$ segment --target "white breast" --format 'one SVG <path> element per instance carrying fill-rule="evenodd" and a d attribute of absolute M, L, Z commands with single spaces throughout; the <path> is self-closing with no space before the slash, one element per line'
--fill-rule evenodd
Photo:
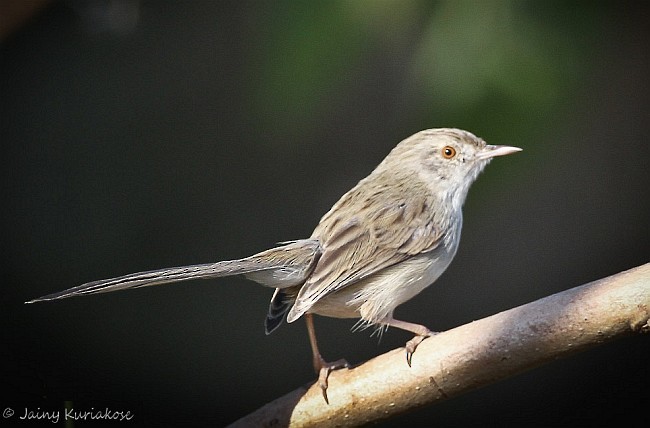
<path fill-rule="evenodd" d="M 318 314 L 331 317 L 348 318 L 361 318 L 369 325 L 375 324 L 392 315 L 395 308 L 418 294 L 435 281 L 446 269 L 456 253 L 457 245 L 450 248 L 442 248 L 413 257 L 383 270 L 357 283 L 329 295 L 318 301 L 309 311 Z"/>

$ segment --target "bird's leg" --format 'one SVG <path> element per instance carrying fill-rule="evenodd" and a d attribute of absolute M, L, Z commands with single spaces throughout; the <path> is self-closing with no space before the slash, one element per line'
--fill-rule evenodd
<path fill-rule="evenodd" d="M 433 332 L 423 325 L 397 320 L 396 320 L 391 317 L 380 322 L 406 331 L 413 332 L 416 336 L 414 337 L 405 344 L 407 364 L 411 367 L 412 356 L 419 344 L 427 337 L 433 336 L 438 333 Z"/>
<path fill-rule="evenodd" d="M 322 357 L 319 351 L 313 322 L 313 315 L 308 313 L 305 316 L 309 337 L 313 355 L 313 363 L 314 369 L 318 377 L 318 383 L 322 391 L 323 396 L 327 404 L 329 404 L 327 393 L 329 373 L 333 370 L 341 368 L 346 368 L 350 366 L 345 359 L 341 359 L 334 362 L 326 362 Z"/>

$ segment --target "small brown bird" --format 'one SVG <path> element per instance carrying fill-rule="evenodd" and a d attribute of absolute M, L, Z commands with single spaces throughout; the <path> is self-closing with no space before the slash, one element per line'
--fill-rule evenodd
<path fill-rule="evenodd" d="M 487 145 L 483 140 L 468 132 L 457 129 L 442 128 L 421 131 L 400 142 L 376 168 L 373 172 L 340 198 L 322 218 L 309 239 L 292 241 L 243 259 L 141 272 L 104 280 L 95 281 L 29 301 L 30 303 L 195 279 L 205 279 L 241 274 L 250 279 L 275 290 L 270 303 L 265 325 L 267 335 L 275 330 L 285 317 L 289 323 L 305 315 L 313 356 L 313 363 L 326 402 L 329 371 L 348 365 L 344 359 L 328 364 L 318 350 L 312 314 L 340 318 L 360 318 L 360 326 L 381 328 L 392 326 L 414 333 L 415 337 L 405 344 L 408 365 L 416 348 L 425 338 L 434 334 L 426 326 L 393 319 L 393 313 L 396 307 L 412 298 L 434 282 L 447 268 L 457 251 L 462 227 L 462 207 L 470 186 L 492 158 L 520 151 L 517 147 Z"/>

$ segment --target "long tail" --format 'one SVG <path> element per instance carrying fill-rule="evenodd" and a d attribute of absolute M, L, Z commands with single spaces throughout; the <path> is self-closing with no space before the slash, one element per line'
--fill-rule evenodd
<path fill-rule="evenodd" d="M 32 303 L 115 291 L 196 279 L 206 279 L 243 274 L 249 278 L 266 286 L 278 288 L 284 288 L 303 283 L 313 269 L 320 255 L 320 246 L 318 241 L 312 240 L 299 240 L 285 243 L 281 246 L 254 255 L 243 259 L 224 261 L 213 263 L 162 269 L 136 273 L 113 278 L 89 282 L 69 289 L 46 295 L 24 303 Z"/>

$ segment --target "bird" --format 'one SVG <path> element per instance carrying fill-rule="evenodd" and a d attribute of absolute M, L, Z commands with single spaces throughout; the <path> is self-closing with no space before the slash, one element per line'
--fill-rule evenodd
<path fill-rule="evenodd" d="M 87 283 L 25 302 L 33 303 L 183 281 L 241 275 L 264 286 L 274 289 L 265 321 L 265 333 L 270 334 L 286 320 L 290 324 L 303 316 L 306 322 L 312 353 L 312 361 L 324 399 L 328 403 L 328 378 L 331 371 L 350 366 L 344 359 L 328 362 L 320 355 L 312 316 L 359 319 L 357 327 L 381 329 L 393 327 L 415 334 L 405 345 L 407 364 L 411 365 L 413 355 L 421 342 L 436 333 L 423 325 L 395 319 L 392 314 L 398 306 L 411 299 L 437 280 L 450 264 L 458 249 L 463 221 L 462 209 L 470 186 L 493 158 L 518 152 L 521 148 L 502 145 L 490 145 L 470 132 L 453 128 L 435 128 L 417 132 L 396 145 L 374 170 L 340 198 L 320 220 L 309 238 L 282 242 L 275 247 L 241 259 L 146 271 Z"/>

